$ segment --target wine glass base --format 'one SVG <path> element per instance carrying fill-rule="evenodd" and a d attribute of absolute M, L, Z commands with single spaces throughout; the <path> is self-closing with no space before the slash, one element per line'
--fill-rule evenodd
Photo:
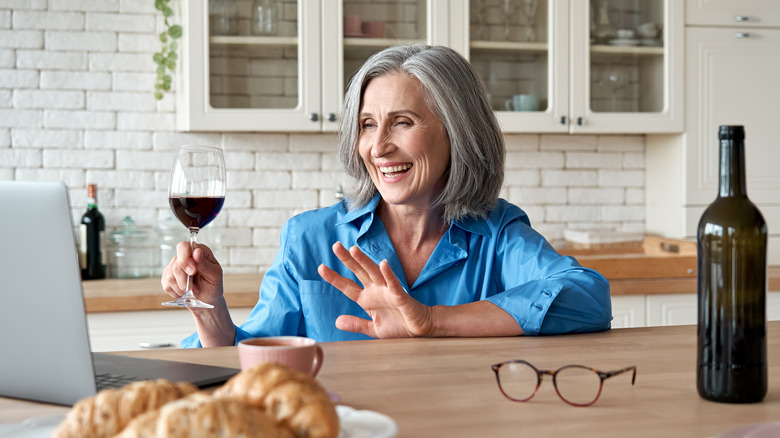
<path fill-rule="evenodd" d="M 173 301 L 165 302 L 161 303 L 162 305 L 167 306 L 172 306 L 192 308 L 214 308 L 214 306 L 203 302 L 195 298 L 189 298 L 181 297 Z"/>

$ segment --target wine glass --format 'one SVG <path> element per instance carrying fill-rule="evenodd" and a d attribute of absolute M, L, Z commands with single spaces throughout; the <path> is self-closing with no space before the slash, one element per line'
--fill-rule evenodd
<path fill-rule="evenodd" d="M 226 188 L 226 174 L 223 154 L 221 149 L 215 147 L 192 145 L 184 145 L 179 148 L 171 171 L 169 191 L 169 201 L 170 207 L 174 214 L 190 232 L 190 246 L 194 250 L 198 231 L 216 218 L 224 203 Z M 192 279 L 188 274 L 185 294 L 176 300 L 162 303 L 167 306 L 174 306 L 204 308 L 214 308 L 210 304 L 202 302 L 194 296 L 191 286 Z"/>
<path fill-rule="evenodd" d="M 516 0 L 503 0 L 502 14 L 502 18 L 504 26 L 504 39 L 508 42 L 510 39 L 511 27 L 514 23 L 516 15 L 516 11 L 517 7 Z"/>
<path fill-rule="evenodd" d="M 618 93 L 625 89 L 628 83 L 628 79 L 627 72 L 625 67 L 617 64 L 611 64 L 604 70 L 604 83 L 610 91 L 612 99 L 611 108 L 613 112 L 617 112 L 619 109 Z"/>
<path fill-rule="evenodd" d="M 526 23 L 525 34 L 525 41 L 530 42 L 536 42 L 536 33 L 535 29 L 536 21 L 536 13 L 538 4 L 538 0 L 523 0 L 523 2 L 521 10 L 525 18 Z"/>

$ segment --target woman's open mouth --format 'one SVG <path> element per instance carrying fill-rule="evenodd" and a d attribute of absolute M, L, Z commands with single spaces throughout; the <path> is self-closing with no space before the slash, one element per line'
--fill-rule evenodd
<path fill-rule="evenodd" d="M 392 178 L 399 176 L 408 171 L 412 166 L 411 162 L 404 164 L 392 166 L 379 166 L 378 169 L 383 173 L 385 177 Z"/>

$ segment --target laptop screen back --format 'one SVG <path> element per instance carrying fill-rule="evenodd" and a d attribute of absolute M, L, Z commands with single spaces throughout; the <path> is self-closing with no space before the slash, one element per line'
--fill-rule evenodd
<path fill-rule="evenodd" d="M 55 403 L 68 404 L 79 398 L 95 394 L 94 370 L 91 356 L 76 245 L 67 188 L 60 182 L 0 182 L 0 395 L 30 399 L 45 399 Z"/>

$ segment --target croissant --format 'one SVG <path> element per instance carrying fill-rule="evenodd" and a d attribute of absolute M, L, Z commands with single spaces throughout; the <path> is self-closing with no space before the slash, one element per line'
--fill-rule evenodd
<path fill-rule="evenodd" d="M 214 393 L 215 398 L 232 398 L 243 401 L 264 410 L 268 416 L 285 425 L 294 433 L 296 438 L 336 438 L 339 433 L 339 419 L 334 405 L 325 389 L 311 376 L 291 369 L 283 365 L 271 362 L 266 362 L 245 370 L 233 377 Z"/>
<path fill-rule="evenodd" d="M 154 381 L 140 381 L 131 383 L 119 389 L 104 389 L 94 396 L 85 398 L 77 402 L 53 434 L 53 438 L 94 438 L 111 437 L 122 430 L 133 418 L 145 412 L 157 409 L 170 401 L 178 399 L 197 391 L 196 387 L 188 383 L 174 383 L 161 379 Z"/>
<path fill-rule="evenodd" d="M 294 438 L 292 432 L 284 426 L 278 424 L 255 406 L 231 398 L 217 399 L 203 393 L 195 393 L 187 397 L 168 403 L 160 409 L 145 413 L 135 418 L 116 438 L 152 438 L 156 437 L 177 438 L 249 438 L 253 437 L 274 438 Z"/>

